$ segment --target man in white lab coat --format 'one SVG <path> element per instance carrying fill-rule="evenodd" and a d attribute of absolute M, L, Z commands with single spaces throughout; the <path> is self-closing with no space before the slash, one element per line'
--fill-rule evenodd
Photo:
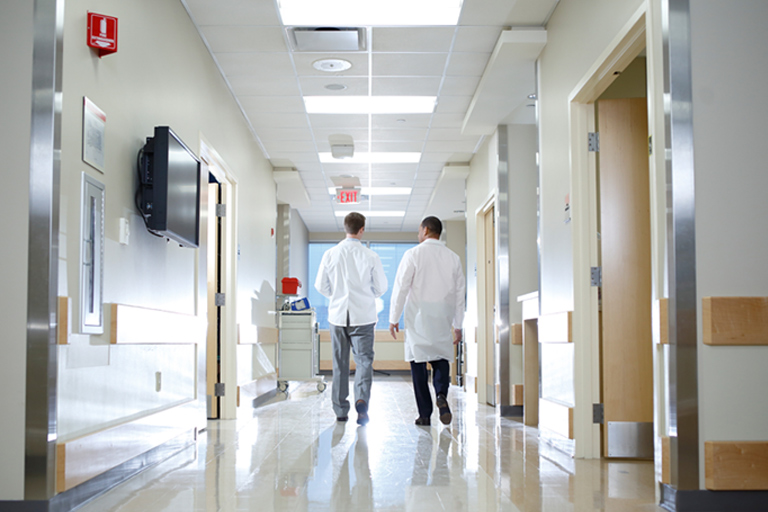
<path fill-rule="evenodd" d="M 399 330 L 398 321 L 404 309 L 405 347 L 405 359 L 410 362 L 414 389 L 419 415 L 416 425 L 430 425 L 430 417 L 433 410 L 432 399 L 429 389 L 426 363 L 430 362 L 433 372 L 433 382 L 440 419 L 443 424 L 449 424 L 452 418 L 447 398 L 450 381 L 450 362 L 454 356 L 453 346 L 461 341 L 465 302 L 465 279 L 459 257 L 439 240 L 443 225 L 437 217 L 427 217 L 422 221 L 419 231 L 419 245 L 405 252 L 398 268 L 390 303 L 390 332 L 394 338 Z"/>
<path fill-rule="evenodd" d="M 316 291 L 329 298 L 328 314 L 333 350 L 333 374 L 332 403 L 338 421 L 347 421 L 350 405 L 347 399 L 349 392 L 349 352 L 351 347 L 356 364 L 355 381 L 355 407 L 358 414 L 357 424 L 364 425 L 368 422 L 368 408 L 373 371 L 372 365 L 374 357 L 374 330 L 377 319 L 375 300 L 386 292 L 388 285 L 380 258 L 375 252 L 363 246 L 361 240 L 365 227 L 365 216 L 354 211 L 344 218 L 346 239 L 324 253 L 318 271 L 315 283 Z"/>

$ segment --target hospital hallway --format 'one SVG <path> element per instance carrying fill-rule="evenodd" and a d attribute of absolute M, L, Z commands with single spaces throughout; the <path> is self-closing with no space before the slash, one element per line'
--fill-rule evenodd
<path fill-rule="evenodd" d="M 372 421 L 365 427 L 359 427 L 353 410 L 347 423 L 338 423 L 332 410 L 330 388 L 320 394 L 312 383 L 292 383 L 289 396 L 279 393 L 268 403 L 233 421 L 209 421 L 207 430 L 201 433 L 196 444 L 77 509 L 83 512 L 242 511 L 366 511 L 489 511 L 558 512 L 600 510 L 611 511 L 655 511 L 653 462 L 575 460 L 539 439 L 539 429 L 526 427 L 514 418 L 500 418 L 493 407 L 477 404 L 476 395 L 452 386 L 449 401 L 454 415 L 452 424 L 444 427 L 433 412 L 431 428 L 415 426 L 416 410 L 409 374 L 401 373 L 390 376 L 375 375 L 369 413 Z"/>

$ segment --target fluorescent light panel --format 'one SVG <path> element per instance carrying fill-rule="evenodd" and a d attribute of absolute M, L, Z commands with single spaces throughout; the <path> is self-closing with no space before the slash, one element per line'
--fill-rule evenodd
<path fill-rule="evenodd" d="M 463 0 L 279 0 L 278 4 L 283 24 L 292 25 L 341 27 L 348 26 L 431 26 L 456 25 L 460 17 Z"/>
<path fill-rule="evenodd" d="M 309 114 L 416 114 L 433 113 L 436 102 L 436 96 L 305 96 L 304 100 L 306 109 Z"/>
<path fill-rule="evenodd" d="M 358 211 L 366 217 L 385 217 L 400 218 L 405 216 L 405 211 Z M 344 217 L 350 213 L 357 210 L 349 210 L 347 211 L 335 211 L 335 217 Z"/>
<path fill-rule="evenodd" d="M 319 158 L 321 163 L 356 164 L 381 163 L 381 164 L 398 163 L 419 163 L 422 154 L 418 152 L 383 152 L 361 153 L 356 152 L 352 158 L 346 158 L 340 159 L 334 158 L 330 152 L 319 152 Z"/>
<path fill-rule="evenodd" d="M 412 190 L 410 187 L 360 187 L 360 194 L 368 196 L 403 195 L 410 195 Z M 336 195 L 338 188 L 344 188 L 342 187 L 329 187 L 328 190 L 330 195 Z"/>

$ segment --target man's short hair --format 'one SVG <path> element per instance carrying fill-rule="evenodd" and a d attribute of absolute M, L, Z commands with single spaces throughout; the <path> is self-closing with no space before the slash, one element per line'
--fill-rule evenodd
<path fill-rule="evenodd" d="M 361 229 L 364 228 L 366 219 L 365 216 L 357 212 L 351 212 L 345 217 L 344 221 L 345 233 L 355 235 L 360 232 Z"/>
<path fill-rule="evenodd" d="M 431 216 L 422 220 L 421 226 L 429 230 L 429 232 L 439 237 L 442 232 L 442 223 L 437 217 Z"/>

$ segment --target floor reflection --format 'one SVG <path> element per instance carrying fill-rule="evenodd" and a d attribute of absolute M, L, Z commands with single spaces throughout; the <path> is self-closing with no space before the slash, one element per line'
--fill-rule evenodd
<path fill-rule="evenodd" d="M 444 428 L 434 414 L 432 427 L 416 427 L 413 422 L 417 415 L 409 379 L 405 376 L 375 377 L 370 410 L 371 422 L 365 427 L 356 426 L 354 412 L 347 423 L 335 422 L 328 393 L 319 393 L 308 386 L 296 386 L 289 397 L 281 396 L 233 421 L 212 421 L 194 446 L 80 508 L 85 512 L 210 511 L 404 511 L 423 512 L 441 510 L 458 512 L 489 511 L 561 512 L 599 510 L 611 512 L 662 510 L 654 505 L 653 463 L 574 460 L 540 440 L 538 431 L 513 420 L 497 416 L 493 408 L 477 404 L 474 396 L 453 388 L 449 398 L 454 414 L 454 423 Z"/>

